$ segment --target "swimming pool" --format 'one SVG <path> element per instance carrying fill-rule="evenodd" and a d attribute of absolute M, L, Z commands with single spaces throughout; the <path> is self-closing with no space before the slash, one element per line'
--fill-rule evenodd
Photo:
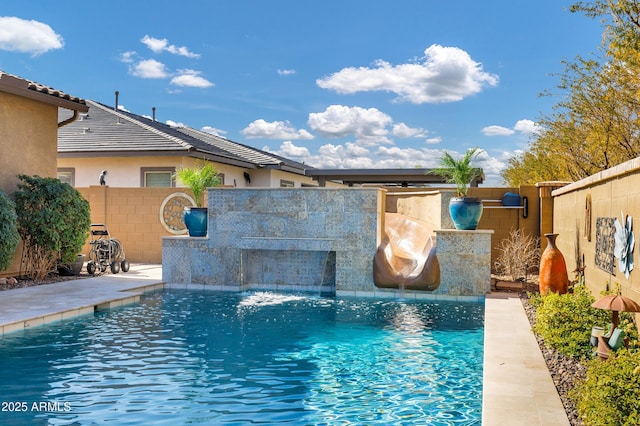
<path fill-rule="evenodd" d="M 481 424 L 484 303 L 467 303 L 318 298 L 262 292 L 244 294 L 172 290 L 144 296 L 139 304 L 9 335 L 0 340 L 0 424 L 171 424 L 380 424 L 477 425 Z"/>

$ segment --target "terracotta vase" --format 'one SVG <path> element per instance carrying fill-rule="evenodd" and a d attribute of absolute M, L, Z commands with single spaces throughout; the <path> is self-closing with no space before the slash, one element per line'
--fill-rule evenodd
<path fill-rule="evenodd" d="M 547 246 L 542 254 L 540 261 L 539 278 L 539 289 L 541 294 L 546 294 L 550 292 L 565 294 L 568 290 L 568 276 L 565 259 L 562 253 L 557 247 L 555 243 L 558 234 L 544 234 L 547 239 Z"/>

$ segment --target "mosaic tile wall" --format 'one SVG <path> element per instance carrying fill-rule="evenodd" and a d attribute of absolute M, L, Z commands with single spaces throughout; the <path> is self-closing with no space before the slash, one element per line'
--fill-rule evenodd
<path fill-rule="evenodd" d="M 370 290 L 372 285 L 372 260 L 376 249 L 379 224 L 378 219 L 383 214 L 382 191 L 374 188 L 270 188 L 250 189 L 221 188 L 209 190 L 209 209 L 208 238 L 167 237 L 163 238 L 163 279 L 169 283 L 205 284 L 239 289 L 243 286 L 254 288 L 281 288 L 287 285 L 319 287 L 333 286 L 336 290 Z"/>
<path fill-rule="evenodd" d="M 433 297 L 482 296 L 490 291 L 491 230 L 474 231 L 437 230 L 436 244 L 441 273 L 441 286 L 433 292 L 404 292 L 376 288 L 373 283 L 372 263 L 379 239 L 384 211 L 384 191 L 373 188 L 269 188 L 251 189 L 219 188 L 209 190 L 209 235 L 203 238 L 179 236 L 163 238 L 163 280 L 170 285 L 200 285 L 220 290 L 269 289 L 319 292 L 325 294 L 384 297 Z"/>
<path fill-rule="evenodd" d="M 283 291 L 299 291 L 320 294 L 324 296 L 335 296 L 336 278 L 336 252 L 272 250 L 243 250 L 241 288 L 256 288 Z"/>

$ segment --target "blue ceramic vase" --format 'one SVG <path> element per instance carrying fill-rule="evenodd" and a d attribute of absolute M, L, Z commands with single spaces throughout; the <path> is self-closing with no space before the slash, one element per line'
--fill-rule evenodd
<path fill-rule="evenodd" d="M 476 230 L 482 214 L 483 207 L 482 202 L 479 198 L 471 197 L 455 197 L 450 200 L 449 207 L 450 215 L 454 223 L 456 229 L 461 230 Z"/>
<path fill-rule="evenodd" d="M 208 215 L 208 208 L 204 207 L 184 207 L 184 222 L 188 230 L 189 236 L 194 237 L 204 237 L 207 235 Z"/>

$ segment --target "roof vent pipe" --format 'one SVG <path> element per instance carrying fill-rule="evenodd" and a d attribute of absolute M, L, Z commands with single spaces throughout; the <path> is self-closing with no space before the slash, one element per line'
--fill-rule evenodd
<path fill-rule="evenodd" d="M 114 110 L 117 111 L 118 109 L 118 107 L 119 91 L 115 91 L 115 105 Z"/>
<path fill-rule="evenodd" d="M 156 120 L 156 107 L 152 107 L 152 117 L 154 123 Z"/>

